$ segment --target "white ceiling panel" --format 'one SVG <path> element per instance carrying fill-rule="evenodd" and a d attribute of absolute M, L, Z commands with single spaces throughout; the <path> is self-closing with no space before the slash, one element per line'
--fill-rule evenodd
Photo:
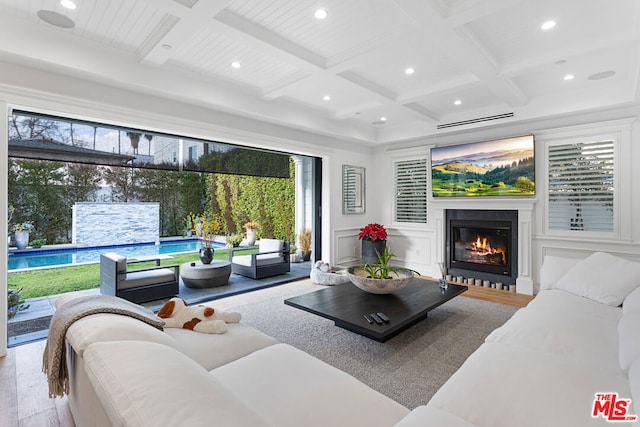
<path fill-rule="evenodd" d="M 634 0 L 617 0 L 613 3 L 609 0 L 539 0 L 535 1 L 518 1 L 496 13 L 481 18 L 467 26 L 471 35 L 503 66 L 508 64 L 529 61 L 533 57 L 549 57 L 553 55 L 562 60 L 570 51 L 598 48 L 615 40 L 631 37 L 637 31 L 636 24 L 638 2 Z M 551 30 L 543 31 L 540 26 L 547 20 L 556 21 L 556 26 Z"/>
<path fill-rule="evenodd" d="M 362 49 L 373 48 L 391 35 L 405 30 L 412 22 L 394 6 L 394 2 L 386 0 L 327 0 L 320 2 L 313 0 L 292 1 L 288 0 L 237 0 L 228 5 L 228 10 L 242 16 L 255 23 L 290 41 L 329 60 L 349 55 Z M 321 7 L 327 11 L 328 17 L 323 20 L 317 20 L 314 16 L 315 10 Z"/>
<path fill-rule="evenodd" d="M 262 51 L 239 41 L 205 28 L 194 31 L 168 62 L 168 64 L 178 68 L 212 77 L 218 76 L 245 85 L 261 90 L 272 86 L 292 75 L 296 72 L 297 68 Z M 231 65 L 236 62 L 240 65 L 237 69 Z"/>

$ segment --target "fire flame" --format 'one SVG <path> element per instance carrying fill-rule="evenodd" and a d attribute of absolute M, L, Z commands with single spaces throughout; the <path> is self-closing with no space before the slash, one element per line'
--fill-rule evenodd
<path fill-rule="evenodd" d="M 475 256 L 480 257 L 484 257 L 492 255 L 502 255 L 502 262 L 505 262 L 505 254 L 503 249 L 497 248 L 492 248 L 487 237 L 482 237 L 478 235 L 475 242 L 470 242 L 471 244 L 468 249 L 475 252 Z"/>

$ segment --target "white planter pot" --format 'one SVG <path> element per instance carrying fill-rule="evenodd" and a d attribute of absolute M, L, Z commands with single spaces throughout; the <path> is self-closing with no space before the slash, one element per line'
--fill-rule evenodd
<path fill-rule="evenodd" d="M 19 249 L 24 249 L 28 246 L 29 238 L 29 231 L 27 230 L 17 230 L 14 235 L 16 246 Z"/>
<path fill-rule="evenodd" d="M 247 234 L 246 241 L 247 245 L 249 245 L 250 246 L 255 244 L 256 236 L 256 229 L 249 228 L 247 231 L 246 236 Z"/>

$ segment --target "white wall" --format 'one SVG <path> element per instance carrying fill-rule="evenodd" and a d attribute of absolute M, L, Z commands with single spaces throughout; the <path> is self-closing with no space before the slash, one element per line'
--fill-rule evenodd
<path fill-rule="evenodd" d="M 380 190 L 376 195 L 376 205 L 381 207 L 380 220 L 390 227 L 389 243 L 395 253 L 400 255 L 406 266 L 417 270 L 424 274 L 437 275 L 436 256 L 443 242 L 432 221 L 423 225 L 393 224 L 393 159 L 422 155 L 428 155 L 430 147 L 437 145 L 448 145 L 482 141 L 533 133 L 535 137 L 536 161 L 536 194 L 533 214 L 532 265 L 533 286 L 537 290 L 538 272 L 545 254 L 582 258 L 597 250 L 603 250 L 631 259 L 640 260 L 640 203 L 640 170 L 637 166 L 640 162 L 640 108 L 628 108 L 595 113 L 587 113 L 564 118 L 555 118 L 514 126 L 489 126 L 485 128 L 405 142 L 398 145 L 380 147 L 375 150 L 373 162 L 378 173 L 372 176 L 368 184 Z M 613 129 L 620 131 L 621 140 L 617 178 L 619 189 L 620 214 L 617 219 L 618 223 L 617 235 L 605 238 L 594 236 L 584 237 L 577 233 L 560 234 L 547 232 L 545 225 L 545 143 L 555 138 L 576 135 L 596 135 Z M 433 220 L 433 213 L 430 209 L 429 216 Z M 439 199 L 438 205 L 447 203 Z"/>

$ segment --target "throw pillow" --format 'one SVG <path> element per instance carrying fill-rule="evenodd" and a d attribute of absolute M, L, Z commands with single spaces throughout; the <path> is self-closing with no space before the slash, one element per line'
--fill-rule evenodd
<path fill-rule="evenodd" d="M 559 279 L 563 277 L 574 265 L 580 261 L 579 259 L 559 257 L 557 256 L 545 255 L 543 264 L 540 270 L 540 290 L 554 289 Z"/>
<path fill-rule="evenodd" d="M 630 293 L 640 285 L 640 263 L 635 262 L 620 258 L 607 253 L 597 252 L 575 264 L 557 283 L 556 288 L 611 306 L 619 306 Z"/>

